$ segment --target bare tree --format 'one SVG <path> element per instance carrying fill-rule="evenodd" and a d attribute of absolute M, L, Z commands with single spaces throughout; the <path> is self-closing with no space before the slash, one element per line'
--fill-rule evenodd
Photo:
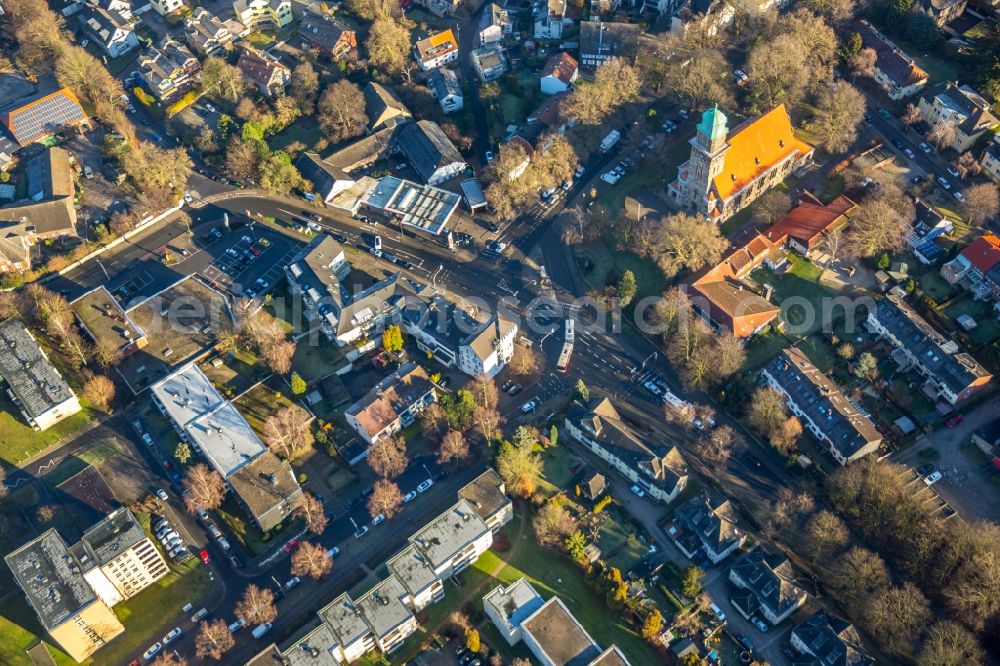
<path fill-rule="evenodd" d="M 722 466 L 732 456 L 734 445 L 737 440 L 737 435 L 731 427 L 724 425 L 714 429 L 698 441 L 697 448 L 702 457 L 707 461 Z"/>
<path fill-rule="evenodd" d="M 676 213 L 665 218 L 660 224 L 654 246 L 653 258 L 670 278 L 683 270 L 694 272 L 719 261 L 728 246 L 728 240 L 722 236 L 718 225 L 697 216 L 684 213 Z"/>
<path fill-rule="evenodd" d="M 369 496 L 368 505 L 369 514 L 373 517 L 380 515 L 384 515 L 386 519 L 392 518 L 400 509 L 405 500 L 398 486 L 395 482 L 385 479 L 380 479 L 374 483 L 372 494 Z"/>
<path fill-rule="evenodd" d="M 913 218 L 905 215 L 894 203 L 882 198 L 869 198 L 862 202 L 851 219 L 851 224 L 847 233 L 848 248 L 857 256 L 870 257 L 883 250 L 894 250 L 900 248 L 905 242 L 904 238 Z"/>
<path fill-rule="evenodd" d="M 507 366 L 511 373 L 520 378 L 531 377 L 536 376 L 541 371 L 541 360 L 540 355 L 535 349 L 526 347 L 522 345 L 516 345 L 513 355 Z"/>
<path fill-rule="evenodd" d="M 83 392 L 86 398 L 96 407 L 102 411 L 110 414 L 110 407 L 115 395 L 115 385 L 107 376 L 101 375 L 93 375 L 86 382 L 83 388 Z"/>
<path fill-rule="evenodd" d="M 856 4 L 855 0 L 806 0 L 803 6 L 828 20 L 830 23 L 835 24 L 851 19 L 854 15 L 856 10 Z"/>
<path fill-rule="evenodd" d="M 263 439 L 270 449 L 277 455 L 285 459 L 290 459 L 299 451 L 312 444 L 313 438 L 310 426 L 310 415 L 301 408 L 296 406 L 289 406 L 279 410 L 266 419 L 263 426 Z"/>
<path fill-rule="evenodd" d="M 189 468 L 182 483 L 186 492 L 185 501 L 187 510 L 193 514 L 199 509 L 211 510 L 219 507 L 223 502 L 225 495 L 225 484 L 220 474 L 203 463 Z"/>
<path fill-rule="evenodd" d="M 805 85 L 811 78 L 809 63 L 809 52 L 797 37 L 787 33 L 778 35 L 770 40 L 763 40 L 754 45 L 750 50 L 747 61 L 750 88 L 766 107 L 771 107 L 781 103 L 795 103 L 801 98 L 805 90 Z"/>
<path fill-rule="evenodd" d="M 836 262 L 842 250 L 845 237 L 843 227 L 839 227 L 830 230 L 823 233 L 820 245 L 822 251 L 829 255 L 831 262 Z"/>
<path fill-rule="evenodd" d="M 962 179 L 970 175 L 978 175 L 982 170 L 982 166 L 970 152 L 966 151 L 960 155 L 954 164 L 955 168 L 960 174 Z"/>
<path fill-rule="evenodd" d="M 742 368 L 747 359 L 747 353 L 742 341 L 728 332 L 717 336 L 714 341 L 714 358 L 715 364 L 711 378 L 711 382 L 720 382 L 730 377 Z"/>
<path fill-rule="evenodd" d="M 951 666 L 955 664 L 962 664 L 968 666 L 977 666 L 983 663 L 985 656 L 982 648 L 975 635 L 970 632 L 959 624 L 948 620 L 941 620 L 932 625 L 928 631 L 921 650 L 917 659 L 918 666 Z"/>
<path fill-rule="evenodd" d="M 369 61 L 372 66 L 389 74 L 401 76 L 409 81 L 412 68 L 411 57 L 410 30 L 400 21 L 392 19 L 377 19 L 370 25 L 369 36 L 365 44 L 369 57 Z"/>
<path fill-rule="evenodd" d="M 922 115 L 918 107 L 912 103 L 908 103 L 903 114 L 900 117 L 900 121 L 905 125 L 912 125 L 922 121 Z"/>
<path fill-rule="evenodd" d="M 468 443 L 460 431 L 453 430 L 449 430 L 443 437 L 440 443 L 438 451 L 438 461 L 444 465 L 452 460 L 463 460 L 469 457 L 470 453 Z"/>
<path fill-rule="evenodd" d="M 302 577 L 306 576 L 316 579 L 321 579 L 332 571 L 332 559 L 322 545 L 307 541 L 299 543 L 291 558 L 291 573 L 295 576 Z"/>
<path fill-rule="evenodd" d="M 223 99 L 234 102 L 239 98 L 245 89 L 247 83 L 240 70 L 219 57 L 211 56 L 203 62 L 201 72 L 202 90 L 211 95 L 215 95 Z"/>
<path fill-rule="evenodd" d="M 777 390 L 769 387 L 761 387 L 754 392 L 747 413 L 747 420 L 751 427 L 763 436 L 768 437 L 779 429 L 788 416 L 784 398 Z"/>
<path fill-rule="evenodd" d="M 666 92 L 680 100 L 683 107 L 690 108 L 716 103 L 725 107 L 731 107 L 734 102 L 731 68 L 723 53 L 713 48 L 698 48 L 692 51 L 687 58 L 675 58 L 671 52 L 676 50 L 676 45 L 668 39 L 661 57 L 666 69 L 662 79 Z"/>
<path fill-rule="evenodd" d="M 175 652 L 161 652 L 150 664 L 150 666 L 187 666 L 188 662 L 186 658 L 180 656 Z"/>
<path fill-rule="evenodd" d="M 897 654 L 909 654 L 931 617 L 929 603 L 922 593 L 911 583 L 906 583 L 901 587 L 891 588 L 869 599 L 863 611 L 872 635 L 880 637 L 880 642 L 890 651 Z"/>
<path fill-rule="evenodd" d="M 420 420 L 423 431 L 433 439 L 443 434 L 448 426 L 448 420 L 447 415 L 439 403 L 433 402 L 420 413 Z"/>
<path fill-rule="evenodd" d="M 498 410 L 494 408 L 492 409 L 480 406 L 476 406 L 472 416 L 472 421 L 489 443 L 497 434 L 499 428 L 504 421 L 504 418 Z"/>
<path fill-rule="evenodd" d="M 934 124 L 934 125 L 927 134 L 926 138 L 929 142 L 933 143 L 939 151 L 944 147 L 952 145 L 957 137 L 957 129 L 955 123 L 950 120 L 941 120 Z"/>
<path fill-rule="evenodd" d="M 848 62 L 848 66 L 853 76 L 873 77 L 877 60 L 877 52 L 871 48 L 862 48 L 859 52 L 851 56 Z"/>
<path fill-rule="evenodd" d="M 273 623 L 277 616 L 277 609 L 275 605 L 273 592 L 269 589 L 259 587 L 254 584 L 248 584 L 242 597 L 235 607 L 235 615 L 247 625 L 257 625 Z"/>
<path fill-rule="evenodd" d="M 547 501 L 537 513 L 533 519 L 532 524 L 537 541 L 544 546 L 553 547 L 561 545 L 564 539 L 577 530 L 578 523 L 574 517 L 561 506 Z"/>
<path fill-rule="evenodd" d="M 621 106 L 637 99 L 641 84 L 641 77 L 637 69 L 623 59 L 613 58 L 598 66 L 593 83 L 578 84 L 561 107 L 562 113 L 584 125 L 600 125 Z"/>
<path fill-rule="evenodd" d="M 850 535 L 846 526 L 840 518 L 828 511 L 822 510 L 814 515 L 808 524 L 806 532 L 808 539 L 808 550 L 814 562 L 827 561 L 848 543 Z"/>
<path fill-rule="evenodd" d="M 801 423 L 797 417 L 793 415 L 785 419 L 777 429 L 769 435 L 769 442 L 779 451 L 786 455 L 790 454 L 795 450 L 796 444 L 803 431 Z"/>
<path fill-rule="evenodd" d="M 299 109 L 302 115 L 312 115 L 316 99 L 316 95 L 319 89 L 319 78 L 312 64 L 306 61 L 302 61 L 293 69 L 289 92 L 299 105 Z"/>
<path fill-rule="evenodd" d="M 476 404 L 490 409 L 494 409 L 498 406 L 499 396 L 499 391 L 493 378 L 484 373 L 479 373 L 473 379 L 468 388 L 473 394 Z"/>
<path fill-rule="evenodd" d="M 288 374 L 292 368 L 292 362 L 296 349 L 296 343 L 290 340 L 283 340 L 270 344 L 261 350 L 261 356 L 269 368 L 273 371 L 279 374 Z M 266 183 L 262 179 L 262 183 L 266 188 Z"/>
<path fill-rule="evenodd" d="M 304 492 L 300 502 L 293 512 L 296 517 L 300 518 L 304 521 L 309 532 L 319 535 L 324 532 L 328 522 L 323 503 L 312 493 Z"/>
<path fill-rule="evenodd" d="M 974 226 L 981 227 L 996 217 L 1000 207 L 1000 197 L 996 185 L 989 183 L 980 183 L 971 185 L 964 190 L 964 200 L 960 206 L 961 214 Z"/>
<path fill-rule="evenodd" d="M 792 201 L 790 196 L 786 192 L 776 189 L 771 189 L 763 194 L 750 206 L 755 218 L 765 225 L 772 225 L 786 215 L 792 209 Z"/>
<path fill-rule="evenodd" d="M 195 642 L 196 650 L 196 656 L 199 660 L 208 658 L 218 661 L 235 645 L 235 640 L 225 620 L 218 619 L 213 621 L 201 621 Z"/>
<path fill-rule="evenodd" d="M 365 101 L 360 87 L 346 79 L 341 79 L 326 88 L 320 98 L 317 110 L 319 125 L 333 142 L 339 142 L 362 134 L 369 120 L 365 112 Z"/>
<path fill-rule="evenodd" d="M 409 462 L 406 453 L 406 442 L 402 438 L 394 437 L 383 437 L 370 446 L 367 460 L 370 468 L 380 477 L 384 479 L 396 478 L 404 472 Z"/>
<path fill-rule="evenodd" d="M 873 595 L 879 594 L 890 585 L 890 577 L 884 561 L 876 554 L 869 550 L 859 547 L 852 547 L 833 565 L 830 577 L 830 584 L 848 605 L 861 608 L 867 604 L 867 600 Z"/>
<path fill-rule="evenodd" d="M 827 151 L 834 153 L 844 151 L 857 139 L 857 128 L 864 115 L 866 104 L 865 99 L 861 93 L 847 82 L 839 81 L 820 89 L 816 106 L 816 112 L 810 126 Z"/>

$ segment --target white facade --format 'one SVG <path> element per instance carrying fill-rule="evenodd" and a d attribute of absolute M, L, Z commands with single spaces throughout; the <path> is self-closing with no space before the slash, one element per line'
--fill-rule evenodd
<path fill-rule="evenodd" d="M 571 85 L 578 77 L 578 71 L 574 73 L 569 84 L 557 76 L 553 75 L 544 76 L 540 78 L 540 89 L 543 94 L 548 95 L 553 95 L 561 92 L 565 92 L 569 90 Z"/>
<path fill-rule="evenodd" d="M 184 6 L 183 0 L 150 0 L 150 4 L 157 13 L 164 16 L 182 9 Z"/>
<path fill-rule="evenodd" d="M 278 27 L 283 27 L 289 24 L 293 18 L 292 6 L 290 0 L 234 0 L 233 6 L 236 17 L 239 22 L 248 27 L 255 27 L 259 25 L 272 25 Z"/>

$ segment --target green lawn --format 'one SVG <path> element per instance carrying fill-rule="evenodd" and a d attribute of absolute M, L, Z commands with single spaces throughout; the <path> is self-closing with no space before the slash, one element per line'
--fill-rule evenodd
<path fill-rule="evenodd" d="M 611 566 L 617 567 L 623 574 L 628 572 L 645 558 L 648 552 L 648 547 L 640 542 L 632 533 L 632 524 L 627 520 L 618 519 L 617 511 L 613 511 L 601 529 L 598 536 L 598 545 L 602 552 L 601 557 Z"/>
<path fill-rule="evenodd" d="M 171 568 L 171 573 L 135 597 L 117 605 L 112 609 L 127 630 L 95 654 L 95 663 L 106 664 L 125 664 L 129 656 L 155 642 L 174 626 L 188 623 L 181 619 L 187 615 L 181 608 L 188 603 L 195 604 L 195 609 L 213 585 L 208 569 L 196 558 L 191 558 L 185 564 Z"/>
<path fill-rule="evenodd" d="M 724 221 L 720 226 L 720 231 L 722 235 L 727 237 L 739 230 L 745 224 L 749 221 L 752 216 L 752 209 L 749 207 L 739 211 Z"/>
<path fill-rule="evenodd" d="M 284 392 L 276 391 L 265 384 L 260 384 L 238 398 L 236 404 L 240 412 L 258 433 L 262 431 L 264 422 L 278 411 L 284 408 L 295 406 L 293 402 Z"/>
<path fill-rule="evenodd" d="M 790 341 L 781 333 L 771 331 L 756 335 L 749 340 L 746 346 L 747 358 L 743 367 L 744 373 L 758 369 L 777 355 L 783 349 L 790 346 Z"/>
<path fill-rule="evenodd" d="M 812 335 L 805 338 L 798 344 L 798 348 L 807 355 L 812 362 L 824 373 L 828 373 L 840 360 L 835 351 L 827 342 L 817 335 Z"/>
<path fill-rule="evenodd" d="M 293 370 L 309 383 L 331 374 L 344 367 L 347 362 L 344 354 L 344 350 L 320 336 L 314 343 L 307 338 L 299 341 L 292 362 Z"/>
<path fill-rule="evenodd" d="M 823 181 L 819 198 L 823 201 L 828 203 L 844 192 L 845 188 L 845 182 L 843 176 L 838 174 L 830 177 Z"/>
<path fill-rule="evenodd" d="M 0 434 L 0 459 L 14 465 L 35 455 L 64 439 L 82 430 L 99 418 L 100 412 L 89 407 L 85 399 L 81 398 L 81 403 L 84 407 L 80 413 L 67 418 L 42 432 L 35 431 L 22 420 L 18 411 L 5 394 L 0 394 Z"/>
<path fill-rule="evenodd" d="M 303 144 L 306 150 L 311 150 L 319 140 L 324 136 L 314 117 L 299 118 L 283 130 L 268 139 L 268 143 L 272 150 L 287 150 L 289 146 L 297 142 Z M 293 159 L 298 154 L 292 154 Z"/>
<path fill-rule="evenodd" d="M 601 646 L 618 645 L 633 664 L 659 663 L 658 658 L 639 636 L 614 612 L 608 608 L 603 597 L 584 584 L 582 571 L 564 557 L 542 549 L 529 533 L 520 543 L 516 554 L 487 552 L 471 567 L 463 573 L 465 584 L 461 590 L 470 590 L 480 582 L 488 581 L 476 598 L 476 607 L 481 609 L 481 596 L 500 583 L 509 584 L 524 576 L 546 599 L 557 594 L 588 632 Z M 518 521 L 525 519 L 518 513 L 508 528 L 508 534 L 516 534 Z M 510 559 L 494 577 L 487 573 L 502 563 L 502 559 Z"/>
<path fill-rule="evenodd" d="M 956 292 L 956 288 L 943 279 L 937 271 L 929 271 L 919 278 L 920 287 L 923 292 L 937 303 L 945 302 L 954 296 Z"/>
<path fill-rule="evenodd" d="M 956 301 L 946 308 L 943 314 L 950 319 L 956 322 L 956 327 L 961 329 L 957 322 L 958 318 L 966 314 L 972 316 L 977 322 L 977 327 L 968 333 L 970 337 L 976 344 L 986 344 L 1000 337 L 1000 324 L 992 315 L 992 309 L 989 303 L 974 300 L 971 294 Z"/>
<path fill-rule="evenodd" d="M 581 246 L 577 253 L 590 259 L 593 264 L 592 268 L 584 277 L 593 289 L 602 290 L 610 281 L 614 282 L 627 270 L 631 270 L 635 276 L 638 289 L 637 300 L 649 296 L 658 296 L 666 290 L 668 285 L 667 281 L 658 265 L 653 261 L 625 251 L 618 251 L 613 245 L 613 240 L 598 241 Z"/>
<path fill-rule="evenodd" d="M 822 326 L 823 300 L 837 296 L 839 292 L 819 283 L 819 278 L 824 270 L 801 257 L 792 254 L 787 258 L 793 267 L 779 276 L 765 267 L 754 272 L 752 276 L 759 284 L 770 284 L 774 289 L 773 302 L 779 305 L 790 299 L 796 300 L 782 309 L 781 315 L 789 332 L 797 335 L 806 335 L 816 332 Z"/>
<path fill-rule="evenodd" d="M 305 314 L 305 307 L 299 295 L 293 295 L 288 291 L 286 282 L 281 281 L 268 296 L 264 309 L 282 323 L 286 333 L 297 334 L 309 330 L 310 326 L 308 319 Z"/>
<path fill-rule="evenodd" d="M 556 445 L 547 448 L 540 453 L 543 465 L 542 477 L 552 486 L 551 491 L 556 493 L 560 489 L 572 489 L 573 482 L 583 469 L 582 461 L 565 446 Z"/>

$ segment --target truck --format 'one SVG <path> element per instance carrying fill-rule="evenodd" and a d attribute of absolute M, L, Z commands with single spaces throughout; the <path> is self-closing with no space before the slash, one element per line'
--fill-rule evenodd
<path fill-rule="evenodd" d="M 617 144 L 621 137 L 621 134 L 619 130 L 612 130 L 603 140 L 600 145 L 600 150 L 604 153 L 608 152 L 611 148 Z"/>

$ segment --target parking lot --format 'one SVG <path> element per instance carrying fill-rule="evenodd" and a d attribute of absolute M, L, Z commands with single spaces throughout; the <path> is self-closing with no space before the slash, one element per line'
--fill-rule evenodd
<path fill-rule="evenodd" d="M 244 295 L 252 298 L 263 294 L 283 276 L 284 268 L 298 250 L 294 247 L 285 249 L 284 253 L 280 254 L 275 250 L 274 243 L 266 238 L 255 238 L 250 235 L 244 234 L 239 236 L 236 243 L 228 246 L 221 254 L 217 253 L 213 262 L 201 272 L 211 283 L 221 288 L 229 290 L 233 295 Z"/>

